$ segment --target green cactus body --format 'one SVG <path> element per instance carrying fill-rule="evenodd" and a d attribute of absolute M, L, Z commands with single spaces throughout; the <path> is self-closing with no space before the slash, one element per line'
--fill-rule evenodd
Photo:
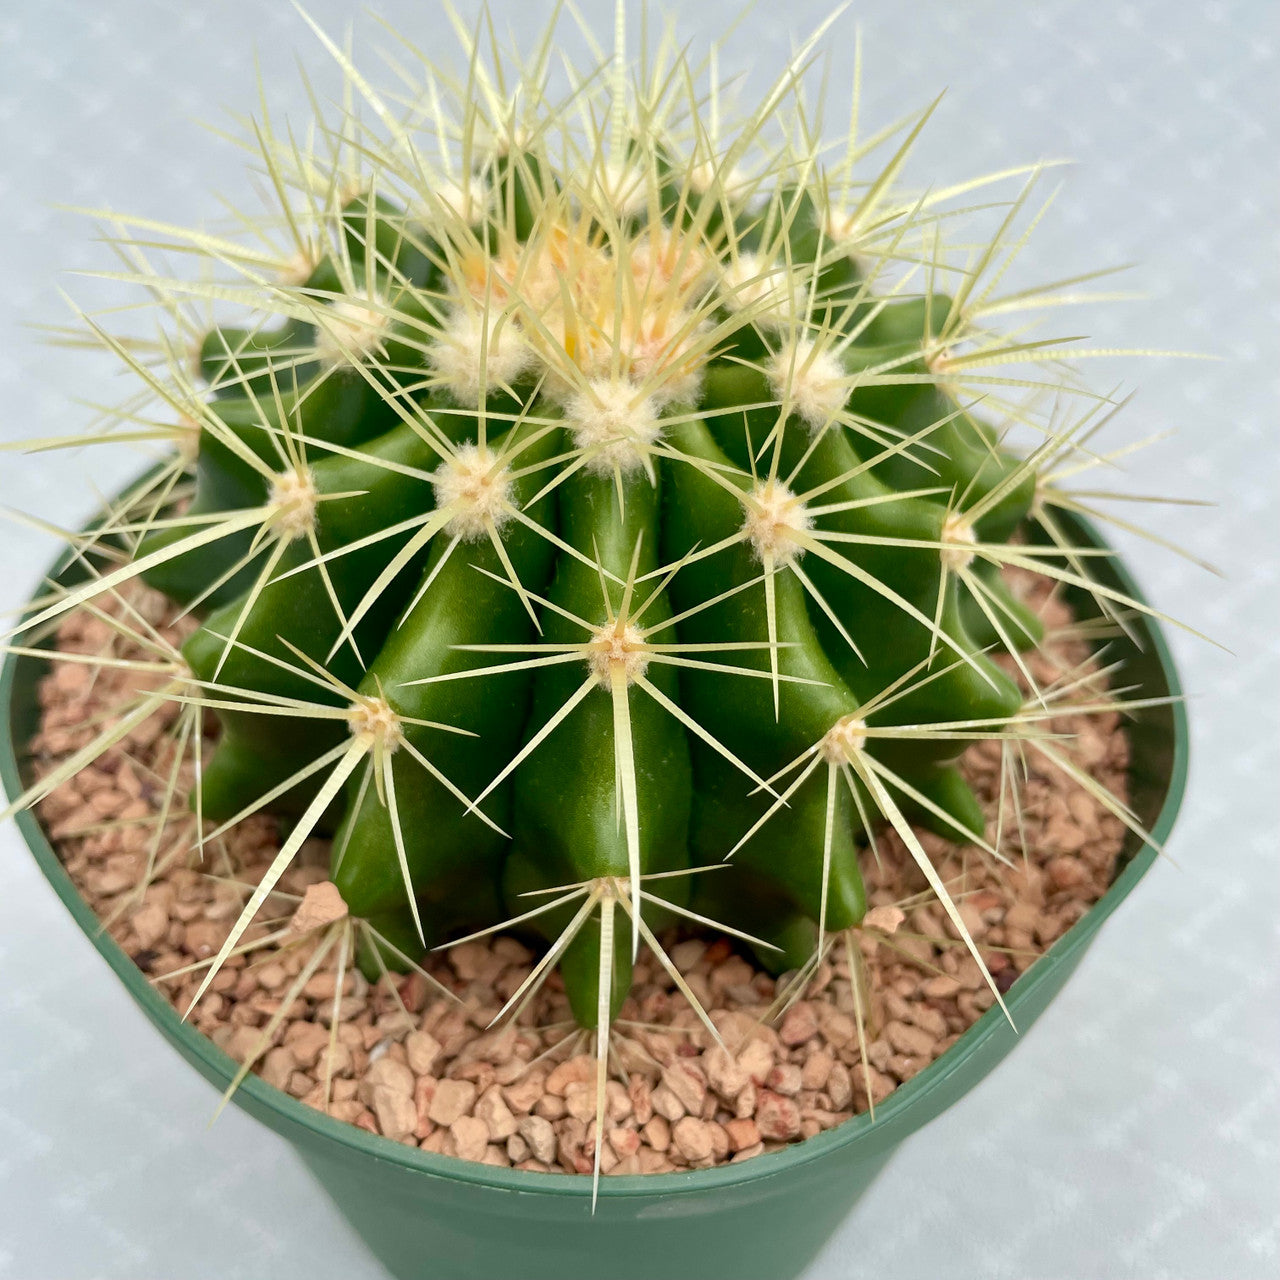
<path fill-rule="evenodd" d="M 210 410 L 216 417 L 200 434 L 193 499 L 187 511 L 188 520 L 150 533 L 139 543 L 138 556 L 146 556 L 177 544 L 199 529 L 210 514 L 257 506 L 268 498 L 271 474 L 287 463 L 289 431 L 301 438 L 295 449 L 301 458 L 325 458 L 326 450 L 309 447 L 305 441 L 317 423 L 326 442 L 344 447 L 358 446 L 395 422 L 395 414 L 374 395 L 358 375 L 343 371 L 328 377 L 317 374 L 304 393 L 257 399 L 239 398 L 216 401 Z M 226 604 L 244 594 L 255 578 L 254 530 L 241 531 L 163 562 L 145 575 L 149 583 L 184 604 L 196 602 L 208 608 Z"/>
<path fill-rule="evenodd" d="M 928 313 L 946 315 L 947 299 L 872 302 L 859 272 L 841 255 L 823 254 L 813 201 L 806 195 L 787 232 L 810 289 L 825 296 L 819 338 L 783 337 L 787 318 L 738 309 L 716 296 L 717 244 L 759 245 L 765 230 L 744 210 L 741 228 L 670 188 L 671 158 L 661 160 L 668 205 L 685 229 L 649 223 L 641 213 L 614 227 L 574 216 L 545 154 L 508 155 L 492 171 L 496 193 L 483 241 L 467 223 L 414 226 L 414 246 L 434 246 L 444 280 L 421 284 L 434 269 L 422 247 L 407 251 L 406 214 L 385 200 L 344 207 L 345 268 L 318 268 L 299 295 L 314 296 L 314 321 L 292 315 L 274 330 L 215 330 L 203 347 L 203 369 L 216 389 L 195 469 L 193 515 L 279 504 L 282 457 L 315 491 L 310 515 L 242 532 L 171 559 L 149 575 L 175 598 L 216 606 L 184 649 L 192 670 L 209 687 L 245 691 L 219 709 L 222 737 L 203 774 L 201 805 L 206 816 L 223 820 L 261 805 L 295 816 L 310 810 L 327 766 L 353 736 L 370 744 L 318 826 L 334 829 L 334 882 L 353 911 L 391 944 L 378 963 L 492 923 L 502 904 L 520 917 L 535 898 L 565 885 L 623 900 L 654 929 L 691 901 L 737 913 L 791 962 L 818 936 L 855 926 L 866 909 L 857 862 L 877 809 L 874 783 L 851 768 L 850 752 L 868 750 L 891 771 L 896 805 L 955 838 L 982 830 L 983 814 L 950 762 L 964 742 L 954 737 L 867 740 L 877 727 L 979 721 L 996 725 L 1021 706 L 1011 681 L 982 652 L 996 637 L 988 618 L 942 572 L 950 519 L 985 499 L 978 531 L 1006 537 L 1025 510 L 1033 483 L 939 384 L 876 382 L 877 371 L 924 371 Z M 632 925 L 603 926 L 575 900 L 533 915 L 527 925 L 553 946 L 576 1017 L 593 1026 L 604 1008 L 611 1018 L 628 990 Z M 367 266 L 364 245 L 377 244 L 377 276 L 392 304 L 345 366 L 318 360 L 326 314 L 351 314 Z M 613 332 L 588 315 L 625 270 L 648 272 L 659 297 L 618 311 Z M 463 481 L 441 489 L 441 472 L 475 478 L 474 449 L 505 457 L 499 505 L 488 513 Z M 665 317 L 718 316 L 724 341 L 691 349 L 689 330 Z M 1010 601 L 1003 615 L 1020 643 L 1035 642 L 1035 622 Z M 156 531 L 140 550 L 179 543 L 195 525 Z M 705 886 L 671 874 L 730 860 Z M 639 893 L 639 877 L 668 876 L 662 895 Z M 287 701 L 333 708 L 323 720 Z M 909 686 L 881 712 L 877 695 Z M 565 280 L 588 297 L 566 304 Z"/>
<path fill-rule="evenodd" d="M 736 857 L 769 885 L 773 896 L 792 903 L 815 921 L 823 914 L 832 929 L 846 929 L 860 920 L 865 904 L 857 860 L 857 819 L 850 796 L 837 797 L 825 914 L 822 901 L 824 833 L 826 821 L 825 779 L 811 778 L 787 796 L 785 820 L 749 834 L 770 807 L 773 796 L 766 792 L 750 793 L 739 770 L 701 742 L 695 748 L 697 799 L 692 843 L 705 864 L 720 861 L 746 839 Z M 752 680 L 724 671 L 685 671 L 681 687 L 689 711 L 765 780 L 817 743 L 843 721 L 857 718 L 859 702 L 828 660 L 810 620 L 801 586 L 793 576 L 779 573 L 775 579 L 779 677 L 778 710 L 774 711 L 768 650 L 743 649 L 739 662 L 762 677 Z M 694 643 L 720 638 L 747 646 L 767 634 L 765 590 L 759 558 L 748 544 L 739 543 L 677 572 L 671 584 L 678 611 L 691 614 L 683 629 Z M 665 525 L 667 559 L 677 561 L 699 546 L 714 546 L 742 525 L 740 501 L 690 466 L 671 465 Z M 721 466 L 728 463 L 702 424 L 682 425 L 677 438 L 682 451 Z M 706 605 L 734 587 L 746 588 L 711 606 Z"/>
<path fill-rule="evenodd" d="M 600 634 L 585 675 L 580 664 L 558 664 L 538 673 L 529 732 L 537 735 L 567 701 L 585 689 L 585 695 L 515 772 L 514 864 L 507 882 L 508 904 L 514 914 L 521 910 L 518 894 L 607 877 L 625 878 L 633 871 L 615 792 L 616 700 L 625 699 L 636 757 L 635 802 L 640 818 L 638 860 L 641 875 L 687 868 L 691 772 L 685 732 L 665 709 L 625 685 L 619 694 L 610 688 L 607 646 L 621 632 L 615 625 L 625 590 L 580 561 L 563 555 L 547 599 L 554 608 L 547 614 L 543 632 L 548 643 L 578 643 Z M 657 486 L 642 478 L 618 489 L 612 477 L 578 474 L 560 486 L 562 534 L 571 545 L 598 558 L 598 566 L 626 581 L 633 564 L 642 577 L 658 569 L 660 499 Z M 600 934 L 594 926 L 576 937 L 565 957 L 564 978 L 574 1013 L 588 1025 L 595 1025 L 600 967 Z M 629 983 L 629 950 L 619 943 L 604 967 L 614 974 L 613 1011 Z M 675 672 L 657 667 L 648 675 L 667 698 L 679 698 Z M 671 612 L 661 595 L 645 613 L 644 623 L 660 627 Z M 594 628 L 586 635 L 580 623 L 554 611 L 556 605 Z M 555 920 L 541 926 L 556 938 Z"/>
<path fill-rule="evenodd" d="M 311 831 L 333 836 L 330 875 L 352 916 L 373 928 L 360 959 L 370 974 L 478 933 L 509 926 L 546 945 L 531 982 L 559 965 L 574 1016 L 602 1039 L 626 997 L 637 945 L 677 919 L 722 922 L 775 970 L 807 969 L 867 912 L 859 859 L 886 824 L 905 842 L 972 955 L 981 957 L 909 824 L 983 845 L 985 814 L 956 765 L 967 743 L 1032 721 L 1007 663 L 1042 640 L 1041 622 L 1008 588 L 1001 567 L 1037 564 L 1022 532 L 1055 498 L 1036 464 L 1072 442 L 1030 407 L 1034 382 L 971 376 L 1005 353 L 1022 362 L 1047 353 L 986 330 L 1012 213 L 972 263 L 947 264 L 933 198 L 894 196 L 897 154 L 878 179 L 852 175 L 859 148 L 829 170 L 798 105 L 794 130 L 772 151 L 760 141 L 786 90 L 734 140 L 677 123 L 704 107 L 683 73 L 628 87 L 620 62 L 606 82 L 579 84 L 585 105 L 553 108 L 534 77 L 511 99 L 478 72 L 451 125 L 436 82 L 405 118 L 380 140 L 363 135 L 328 157 L 267 147 L 293 246 L 270 283 L 259 251 L 244 256 L 239 285 L 209 286 L 211 300 L 247 299 L 255 320 L 205 333 L 170 370 L 169 401 L 192 426 L 183 502 L 135 513 L 136 571 L 198 616 L 184 651 L 190 700 L 208 705 L 221 735 L 201 770 L 196 806 L 219 825 L 263 809 L 284 819 L 282 866 Z M 1049 443 L 1027 459 L 1005 447 L 1010 432 L 1028 425 Z M 265 878 L 212 968 L 224 961 L 281 870 Z M 413 141 L 424 120 L 436 122 L 439 164 Z"/>
<path fill-rule="evenodd" d="M 403 846 L 424 928 L 434 938 L 447 936 L 451 926 L 483 919 L 498 909 L 498 878 L 512 825 L 511 782 L 499 787 L 481 806 L 495 827 L 478 822 L 469 812 L 463 798 L 478 795 L 493 776 L 495 759 L 509 758 L 518 746 L 528 714 L 532 672 L 495 673 L 486 679 L 483 699 L 467 681 L 449 678 L 489 663 L 492 656 L 459 647 L 502 636 L 509 643 L 530 641 L 535 627 L 517 593 L 501 579 L 504 566 L 492 546 L 472 540 L 452 548 L 442 541 L 432 551 L 419 586 L 430 584 L 393 628 L 358 688 L 366 698 L 385 697 L 393 713 L 407 721 L 429 721 L 447 729 L 405 723 L 401 731 L 409 746 L 396 750 L 389 760 Z M 411 921 L 390 811 L 371 759 L 365 772 L 350 780 L 346 816 L 334 842 L 332 875 L 350 909 L 397 938 L 407 935 Z M 521 524 L 504 530 L 504 544 L 510 564 L 528 590 L 542 591 L 551 572 L 554 546 Z M 559 431 L 525 432 L 531 443 L 516 456 L 524 467 L 545 461 L 560 450 Z M 555 528 L 554 495 L 527 506 L 527 513 L 543 528 Z M 516 482 L 513 499 L 524 507 L 542 485 L 535 471 Z M 448 761 L 448 783 L 425 770 L 418 758 Z"/>
<path fill-rule="evenodd" d="M 927 723 L 968 718 L 998 720 L 1012 714 L 1022 701 L 1014 684 L 986 657 L 966 626 L 966 618 L 953 588 L 938 609 L 940 549 L 946 526 L 947 511 L 938 501 L 904 495 L 918 490 L 895 490 L 863 463 L 848 433 L 827 432 L 816 439 L 793 419 L 784 430 L 781 452 L 783 471 L 795 470 L 797 490 L 822 488 L 822 505 L 845 507 L 814 518 L 844 541 L 834 544 L 844 563 L 811 556 L 805 567 L 831 611 L 815 610 L 813 618 L 834 664 L 854 692 L 864 698 L 889 686 L 937 652 L 944 671 L 895 704 L 892 719 L 900 723 Z M 750 466 L 751 442 L 764 438 L 772 428 L 769 409 L 720 413 L 708 419 L 717 439 L 741 469 Z M 731 368 L 714 383 L 715 407 L 756 402 L 766 394 L 763 376 Z M 903 763 L 958 754 L 963 742 L 916 743 Z M 955 816 L 969 826 L 978 815 L 970 799 Z M 942 639 L 921 625 L 921 618 L 937 619 Z"/>
<path fill-rule="evenodd" d="M 379 197 L 371 214 L 366 201 L 358 197 L 345 205 L 343 217 L 346 289 L 332 257 L 324 258 L 299 289 L 304 299 L 328 304 L 331 318 L 313 322 L 295 316 L 254 330 L 225 325 L 207 332 L 197 353 L 201 375 L 210 387 L 214 401 L 203 410 L 189 518 L 253 506 L 267 497 L 268 481 L 250 454 L 272 472 L 294 455 L 303 460 L 328 456 L 326 447 L 355 448 L 410 416 L 423 388 L 422 340 L 431 312 L 425 287 L 432 271 L 428 259 L 409 239 L 401 210 Z M 208 608 L 231 602 L 246 591 L 254 579 L 255 562 L 242 563 L 254 544 L 253 531 L 244 530 L 163 562 L 144 576 L 153 586 L 185 604 L 195 601 Z M 138 545 L 140 559 L 177 543 L 202 526 L 196 521 L 150 532 Z M 367 232 L 377 245 L 374 298 L 360 298 L 360 290 L 369 273 L 363 240 Z"/>
<path fill-rule="evenodd" d="M 251 592 L 214 610 L 183 648 L 194 674 L 211 684 L 251 690 L 267 699 L 291 698 L 342 705 L 342 695 L 317 683 L 305 659 L 324 664 L 335 680 L 353 687 L 363 677 L 363 654 L 377 652 L 416 578 L 412 565 L 399 573 L 356 627 L 351 641 L 330 652 L 342 632 L 342 620 L 358 605 L 368 586 L 409 542 L 409 533 L 381 538 L 319 566 L 305 539 L 290 539 L 287 525 L 267 557 L 275 561 L 274 572 L 255 595 Z M 302 473 L 299 519 L 315 514 L 315 541 L 322 555 L 354 546 L 432 506 L 432 486 L 422 468 L 432 466 L 434 456 L 414 429 L 401 425 L 349 456 L 329 456 Z M 203 810 L 212 818 L 225 819 L 251 804 L 342 739 L 347 728 L 341 723 L 319 725 L 309 720 L 251 710 L 224 709 L 221 713 L 223 736 L 203 777 Z M 275 803 L 286 811 L 297 808 L 308 794 L 305 788 L 292 788 Z"/>

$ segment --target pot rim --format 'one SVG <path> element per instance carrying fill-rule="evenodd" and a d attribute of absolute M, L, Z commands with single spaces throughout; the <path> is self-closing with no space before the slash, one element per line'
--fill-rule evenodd
<path fill-rule="evenodd" d="M 881 1149 L 904 1138 L 917 1127 L 913 1114 L 994 1038 L 1007 1031 L 1003 1013 L 995 1004 L 948 1050 L 878 1105 L 874 1122 L 866 1112 L 808 1139 L 741 1163 L 684 1172 L 601 1177 L 598 1192 L 600 1200 L 643 1198 L 745 1185 L 781 1176 L 837 1149 L 861 1143 Z M 593 1179 L 585 1175 L 541 1173 L 490 1166 L 395 1143 L 315 1110 L 250 1072 L 231 1099 L 243 1107 L 244 1097 L 256 1104 L 255 1111 L 273 1113 L 284 1130 L 301 1130 L 314 1138 L 417 1174 L 509 1192 L 590 1199 Z M 1015 982 L 1006 1001 L 1012 1006 L 1033 994 L 1060 966 L 1073 964 L 1097 927 L 1117 908 L 1154 860 L 1173 827 L 1185 791 L 1189 752 L 1189 731 L 1181 684 L 1168 643 L 1157 618 L 1144 614 L 1135 624 L 1157 661 L 1170 697 L 1173 748 L 1164 797 L 1150 831 L 1150 840 L 1132 854 L 1106 893 Z M 101 926 L 99 920 L 72 881 L 33 811 L 24 809 L 14 820 L 45 876 L 75 920 L 155 1026 L 224 1091 L 240 1065 L 180 1015 Z M 23 787 L 14 730 L 15 692 L 35 679 L 42 660 L 8 652 L 0 672 L 0 781 L 11 797 L 22 793 Z M 1128 595 L 1144 600 L 1122 559 L 1107 557 L 1109 571 Z M 1111 549 L 1091 521 L 1072 514 L 1069 524 L 1094 547 Z M 51 581 L 65 574 L 75 561 L 74 551 L 67 547 L 44 576 Z"/>

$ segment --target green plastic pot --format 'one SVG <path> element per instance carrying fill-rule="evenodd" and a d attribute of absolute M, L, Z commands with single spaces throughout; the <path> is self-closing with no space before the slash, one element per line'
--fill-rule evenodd
<path fill-rule="evenodd" d="M 237 1105 L 287 1139 L 388 1271 L 400 1280 L 685 1280 L 692 1276 L 779 1280 L 799 1275 L 902 1142 L 972 1088 L 1002 1060 L 1018 1039 L 997 1008 L 992 1008 L 942 1057 L 892 1094 L 878 1109 L 874 1122 L 866 1114 L 797 1145 L 732 1166 L 684 1173 L 604 1178 L 593 1217 L 590 1178 L 493 1168 L 396 1144 L 320 1114 L 251 1074 L 234 1096 Z M 77 922 L 154 1025 L 210 1084 L 225 1090 L 238 1064 L 180 1017 L 111 938 L 78 893 L 33 813 L 16 819 L 40 867 Z M 1188 736 L 1184 707 L 1177 703 L 1142 711 L 1132 724 L 1131 804 L 1157 844 L 1167 839 L 1182 798 L 1187 770 Z M 1098 930 L 1152 864 L 1156 849 L 1130 836 L 1117 879 L 1104 897 L 1010 988 L 1006 1002 L 1022 1035 L 1063 986 Z M 23 789 L 22 749 L 37 728 L 37 682 L 49 664 L 36 658 L 9 656 L 0 675 L 0 777 L 11 795 Z M 1135 641 L 1116 640 L 1110 654 L 1127 659 L 1126 683 L 1140 683 L 1144 697 L 1181 694 L 1170 652 L 1156 622 L 1144 617 L 1135 624 Z M 1093 561 L 1102 581 L 1140 599 L 1139 592 L 1115 557 Z M 1107 546 L 1087 521 L 1063 519 L 1074 536 L 1091 546 Z M 68 554 L 50 572 L 65 582 L 81 576 Z M 1076 597 L 1076 609 L 1087 614 L 1090 601 Z"/>

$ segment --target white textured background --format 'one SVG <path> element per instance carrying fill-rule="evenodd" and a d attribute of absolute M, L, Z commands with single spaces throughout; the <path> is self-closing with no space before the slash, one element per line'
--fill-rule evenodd
<path fill-rule="evenodd" d="M 1275 0 L 1155 0 L 1106 6 L 1086 0 L 861 0 L 831 40 L 835 84 L 848 80 L 854 18 L 865 30 L 868 123 L 883 123 L 950 87 L 910 175 L 942 181 L 1035 158 L 1067 156 L 1079 161 L 1015 277 L 1020 281 L 1135 260 L 1128 282 L 1150 300 L 1072 313 L 1069 329 L 1111 344 L 1206 350 L 1224 363 L 1112 360 L 1096 376 L 1139 388 L 1123 433 L 1178 432 L 1140 461 L 1134 487 L 1213 498 L 1215 511 L 1150 510 L 1150 524 L 1225 566 L 1224 582 L 1142 544 L 1130 556 L 1156 604 L 1222 639 L 1234 656 L 1177 636 L 1194 727 L 1193 782 L 1170 853 L 1109 925 L 1061 999 L 997 1074 L 904 1148 L 811 1270 L 812 1280 L 1008 1277 L 1012 1280 L 1259 1280 L 1279 1274 L 1277 860 L 1277 422 L 1278 26 Z M 0 835 L 0 1276 L 22 1280 L 378 1277 L 381 1273 L 282 1143 L 232 1109 L 209 1130 L 213 1095 L 142 1020 L 47 888 L 11 829 Z M 217 214 L 211 194 L 248 195 L 237 153 L 191 123 L 253 106 L 255 44 L 277 108 L 304 113 L 292 62 L 298 51 L 324 81 L 325 56 L 283 0 L 45 0 L 0 4 L 0 438 L 73 430 L 86 414 L 73 401 L 114 399 L 117 389 L 103 363 L 43 348 L 30 326 L 64 320 L 58 285 L 93 303 L 112 295 L 59 273 L 108 262 L 83 223 L 54 204 L 108 205 L 183 222 Z M 131 457 L 0 456 L 0 500 L 75 525 L 137 464 Z M 731 43 L 724 67 L 777 66 L 792 36 L 825 14 L 826 0 L 763 4 Z M 0 608 L 21 603 L 54 548 L 42 537 L 0 525 Z M 372 8 L 438 48 L 447 41 L 434 0 L 388 0 Z M 720 31 L 737 1 L 701 0 L 683 26 L 690 37 Z M 550 8 L 546 0 L 495 0 L 496 12 L 530 33 Z M 332 31 L 356 11 L 342 0 L 313 0 L 312 11 Z M 609 0 L 580 0 L 607 37 Z"/>

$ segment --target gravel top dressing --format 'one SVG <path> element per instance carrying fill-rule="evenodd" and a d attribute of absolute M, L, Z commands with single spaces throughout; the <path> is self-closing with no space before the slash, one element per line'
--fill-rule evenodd
<path fill-rule="evenodd" d="M 303 1102 L 388 1139 L 461 1158 L 529 1170 L 591 1174 L 597 1099 L 591 1033 L 575 1027 L 559 977 L 554 973 L 513 1021 L 490 1027 L 493 1017 L 530 976 L 539 956 L 514 936 L 477 939 L 431 955 L 420 968 L 368 982 L 353 963 L 357 939 L 339 893 L 327 879 L 329 843 L 312 839 L 283 879 L 268 908 L 191 1015 L 196 1026 L 239 1061 Z M 862 925 L 837 939 L 810 975 L 771 977 L 722 936 L 670 936 L 671 961 L 721 1033 L 717 1045 L 665 969 L 642 949 L 633 988 L 612 1031 L 603 1174 L 664 1172 L 741 1160 L 814 1135 L 874 1106 L 944 1052 L 995 1000 L 898 836 L 888 831 L 861 860 L 871 907 Z M 190 854 L 196 819 L 187 806 L 189 756 L 167 731 L 175 715 L 171 706 L 134 726 L 111 751 L 48 795 L 39 810 L 75 882 L 118 942 L 180 1010 L 186 1011 L 204 973 L 279 845 L 274 820 L 254 816 L 205 841 L 202 864 Z M 917 831 L 1003 991 L 1104 893 L 1113 877 L 1124 828 L 1092 793 L 1063 772 L 1031 764 L 1018 821 L 1000 795 L 1024 764 L 995 740 L 972 745 L 961 767 L 989 813 L 987 840 L 1009 859 L 1005 866 L 981 850 Z M 1050 638 L 1028 662 L 1041 689 L 1070 686 L 1050 727 L 1075 765 L 1123 800 L 1129 747 L 1117 714 L 1072 715 L 1071 702 L 1094 701 L 1107 683 L 1065 608 L 1041 578 L 1011 575 L 1011 585 L 1044 619 Z M 90 739 L 133 681 L 144 688 L 153 674 L 56 660 L 41 689 L 42 729 L 32 748 L 39 773 L 49 772 Z M 56 647 L 70 653 L 129 657 L 111 614 L 83 611 L 62 623 Z M 178 644 L 188 628 L 160 594 L 133 586 L 126 607 Z"/>

